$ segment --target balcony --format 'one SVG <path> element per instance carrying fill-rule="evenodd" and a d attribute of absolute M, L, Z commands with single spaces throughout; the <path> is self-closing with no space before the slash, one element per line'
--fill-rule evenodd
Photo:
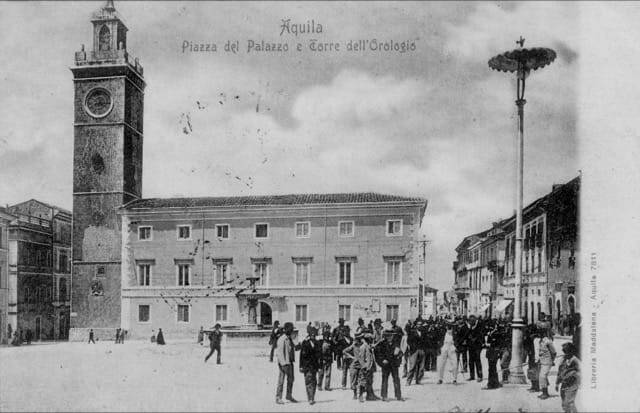
<path fill-rule="evenodd" d="M 129 58 L 129 55 L 125 48 L 121 48 L 116 50 L 100 51 L 92 51 L 88 52 L 89 55 L 87 59 L 87 54 L 83 46 L 83 50 L 75 52 L 75 60 L 76 66 L 85 66 L 110 64 L 115 65 L 127 65 L 141 76 L 143 75 L 143 68 L 136 57 L 132 62 Z"/>
<path fill-rule="evenodd" d="M 487 267 L 491 272 L 496 273 L 500 270 L 504 268 L 504 263 L 503 261 L 495 260 L 491 260 L 487 263 Z"/>

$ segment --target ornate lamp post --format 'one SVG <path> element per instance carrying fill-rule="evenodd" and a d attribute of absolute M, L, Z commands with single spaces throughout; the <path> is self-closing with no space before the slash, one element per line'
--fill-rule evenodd
<path fill-rule="evenodd" d="M 517 72 L 517 98 L 515 102 L 518 108 L 519 128 L 516 161 L 516 217 L 515 240 L 515 297 L 512 328 L 512 355 L 510 369 L 510 383 L 525 384 L 526 380 L 522 367 L 523 361 L 522 353 L 523 333 L 524 326 L 521 313 L 522 253 L 522 220 L 523 198 L 523 174 L 524 106 L 526 102 L 524 98 L 525 86 L 525 81 L 531 70 L 536 70 L 548 65 L 556 59 L 556 53 L 550 48 L 523 48 L 525 39 L 521 37 L 517 42 L 520 48 L 497 55 L 489 60 L 488 65 L 492 69 L 504 72 Z"/>

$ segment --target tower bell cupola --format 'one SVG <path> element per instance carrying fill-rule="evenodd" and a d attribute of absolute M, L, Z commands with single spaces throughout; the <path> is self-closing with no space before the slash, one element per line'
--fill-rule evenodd
<path fill-rule="evenodd" d="M 87 52 L 83 44 L 81 51 L 77 52 L 75 57 L 76 65 L 115 64 L 119 64 L 126 63 L 130 65 L 142 76 L 143 70 L 137 59 L 130 61 L 127 49 L 127 35 L 128 29 L 119 13 L 116 11 L 113 0 L 108 0 L 101 8 L 92 14 L 91 19 L 93 26 L 93 41 L 92 50 Z"/>

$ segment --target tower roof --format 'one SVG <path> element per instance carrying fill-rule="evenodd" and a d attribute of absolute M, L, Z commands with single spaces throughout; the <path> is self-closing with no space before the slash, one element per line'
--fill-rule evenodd
<path fill-rule="evenodd" d="M 122 18 L 115 8 L 113 0 L 107 0 L 105 4 L 98 10 L 92 14 L 91 21 L 118 20 L 126 27 Z"/>

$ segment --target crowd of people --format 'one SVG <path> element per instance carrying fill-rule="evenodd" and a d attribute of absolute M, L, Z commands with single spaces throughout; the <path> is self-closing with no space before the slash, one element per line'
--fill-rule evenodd
<path fill-rule="evenodd" d="M 283 392 L 286 381 L 285 400 L 296 402 L 292 394 L 296 357 L 295 352 L 299 350 L 298 368 L 304 377 L 308 403 L 314 404 L 316 391 L 330 391 L 333 362 L 340 373 L 338 378 L 342 389 L 350 389 L 353 393 L 353 399 L 361 402 L 379 400 L 387 401 L 389 380 L 391 375 L 396 400 L 402 401 L 401 377 L 406 379 L 405 385 L 420 384 L 426 371 L 437 372 L 437 385 L 444 384 L 445 369 L 452 372 L 452 383 L 457 383 L 460 374 L 468 373 L 466 380 L 482 382 L 484 377 L 481 354 L 484 348 L 488 366 L 486 390 L 497 389 L 509 381 L 512 343 L 511 320 L 503 317 L 488 319 L 472 316 L 418 318 L 409 322 L 401 329 L 393 319 L 384 329 L 381 319 L 377 319 L 366 324 L 363 319 L 359 319 L 353 335 L 350 327 L 341 318 L 335 328 L 325 323 L 315 326 L 309 323 L 304 338 L 297 343 L 293 341 L 294 323 L 286 322 L 282 328 L 276 320 L 270 338 L 270 362 L 277 361 L 279 374 L 276 392 L 276 403 L 283 404 Z M 553 341 L 553 330 L 551 324 L 544 316 L 540 321 L 525 328 L 523 341 L 524 353 L 523 363 L 528 365 L 527 376 L 531 384 L 530 391 L 540 393 L 538 397 L 543 400 L 549 397 L 549 374 L 552 366 L 556 365 L 558 357 Z M 572 342 L 564 343 L 555 390 L 560 390 L 563 409 L 568 412 L 576 412 L 575 399 L 580 377 L 579 342 L 577 338 Z M 379 369 L 381 373 L 380 397 L 376 395 L 373 386 L 373 376 Z"/>
<path fill-rule="evenodd" d="M 294 324 L 288 321 L 281 327 L 278 321 L 274 322 L 269 341 L 271 363 L 276 359 L 279 373 L 276 394 L 276 403 L 284 405 L 283 394 L 286 385 L 285 400 L 296 403 L 292 393 L 297 350 L 299 353 L 298 367 L 304 378 L 307 400 L 314 405 L 316 391 L 331 391 L 332 368 L 334 363 L 339 372 L 337 378 L 343 390 L 351 389 L 354 400 L 364 401 L 388 400 L 389 376 L 392 381 L 395 399 L 403 402 L 401 378 L 405 379 L 405 386 L 420 385 L 426 371 L 437 373 L 437 385 L 444 384 L 445 371 L 451 371 L 451 383 L 456 384 L 460 375 L 468 381 L 483 382 L 484 376 L 481 354 L 484 349 L 488 365 L 486 390 L 496 389 L 509 382 L 512 344 L 512 319 L 504 317 L 485 319 L 472 315 L 468 316 L 418 318 L 408 321 L 402 329 L 393 319 L 384 327 L 381 319 L 371 320 L 368 324 L 360 317 L 354 332 L 342 317 L 333 329 L 328 323 L 308 324 L 303 339 L 294 341 Z M 540 400 L 549 398 L 549 376 L 551 369 L 560 358 L 555 388 L 560 394 L 564 412 L 576 412 L 575 400 L 580 381 L 580 315 L 576 314 L 573 339 L 562 346 L 562 355 L 558 356 L 554 343 L 554 332 L 550 318 L 541 313 L 538 323 L 526 325 L 523 331 L 523 366 L 527 365 L 527 377 L 531 385 L 528 391 L 539 393 Z M 221 364 L 221 346 L 223 334 L 219 323 L 211 330 L 206 331 L 201 327 L 198 333 L 198 343 L 203 346 L 205 334 L 208 338 L 210 350 L 204 359 L 206 363 L 215 352 L 217 364 Z M 379 369 L 381 374 L 380 398 L 373 389 L 374 375 Z M 163 332 L 160 328 L 157 334 L 152 333 L 151 342 L 161 345 L 165 344 Z M 116 343 L 123 343 L 126 333 L 125 329 L 116 329 Z M 89 343 L 94 343 L 94 332 L 89 330 Z"/>

